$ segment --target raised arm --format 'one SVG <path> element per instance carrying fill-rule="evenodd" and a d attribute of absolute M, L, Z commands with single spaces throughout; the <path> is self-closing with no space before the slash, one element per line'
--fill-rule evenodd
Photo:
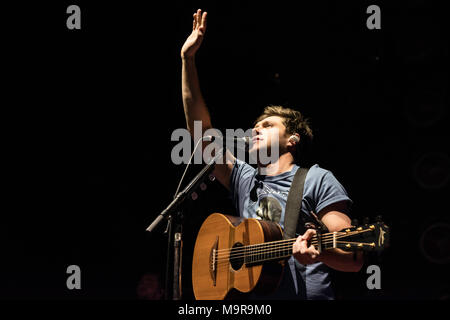
<path fill-rule="evenodd" d="M 187 127 L 190 132 L 192 137 L 194 136 L 194 121 L 202 121 L 202 135 L 205 130 L 212 128 L 211 120 L 209 112 L 202 95 L 195 61 L 195 55 L 199 48 L 203 40 L 206 31 L 207 13 L 198 9 L 193 16 L 193 25 L 192 32 L 186 40 L 181 50 L 182 70 L 182 98 Z M 219 181 L 228 189 L 231 172 L 234 161 L 234 157 L 227 151 L 227 158 L 233 160 L 225 164 L 217 164 L 213 173 Z M 207 144 L 205 143 L 203 147 Z"/>
<path fill-rule="evenodd" d="M 185 115 L 188 129 L 193 137 L 194 121 L 202 120 L 203 131 L 212 127 L 211 122 L 210 115 L 202 95 L 201 93 L 197 70 L 195 63 L 195 55 L 203 40 L 206 29 L 207 12 L 202 13 L 200 9 L 194 14 L 192 32 L 186 40 L 181 50 L 182 68 L 182 96 Z"/>

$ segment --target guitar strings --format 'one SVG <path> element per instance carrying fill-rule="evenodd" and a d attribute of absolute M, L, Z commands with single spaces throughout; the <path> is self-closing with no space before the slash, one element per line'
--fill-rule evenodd
<path fill-rule="evenodd" d="M 235 249 L 222 249 L 216 251 L 217 259 L 218 262 L 224 260 L 232 260 L 239 259 L 245 257 L 251 257 L 275 253 L 280 250 L 287 250 L 291 249 L 293 244 L 297 239 L 289 239 L 287 240 L 276 241 L 253 245 L 250 245 Z M 350 233 L 336 233 L 336 239 L 368 231 L 372 231 L 369 229 L 361 231 L 357 231 Z M 328 244 L 333 242 L 332 235 L 330 240 L 330 236 L 325 237 L 325 239 L 322 239 L 322 244 Z M 318 245 L 317 237 L 311 241 L 311 245 Z M 355 243 L 357 242 L 335 241 L 340 243 L 344 242 L 349 243 Z M 228 254 L 231 250 L 232 252 Z"/>
<path fill-rule="evenodd" d="M 231 248 L 215 250 L 217 254 L 227 253 L 231 251 L 235 252 L 252 250 L 253 248 L 257 250 L 264 249 L 269 249 L 272 247 L 277 247 L 277 246 L 296 241 L 296 237 L 291 239 L 283 240 L 279 240 L 268 242 L 249 245 L 235 248 Z M 336 239 L 361 233 L 373 230 L 369 229 L 364 229 L 366 230 L 355 231 L 347 233 L 343 232 L 336 232 Z M 322 236 L 322 241 L 328 240 L 334 237 L 334 233 L 329 233 Z M 318 240 L 317 236 L 314 236 L 311 241 L 312 243 Z"/>
<path fill-rule="evenodd" d="M 276 250 L 263 252 L 263 251 L 257 252 L 259 251 L 254 251 L 250 253 L 238 255 L 230 255 L 230 257 L 225 257 L 217 258 L 216 262 L 219 266 L 219 264 L 223 265 L 224 262 L 228 264 L 229 262 L 238 260 L 244 258 L 249 258 L 248 262 L 252 263 L 256 263 L 268 260 L 281 258 L 288 257 L 292 255 L 292 246 L 293 242 L 291 243 L 285 243 Z M 263 258 L 263 255 L 269 254 L 274 252 L 279 253 L 279 256 L 266 257 L 265 255 Z M 279 251 L 285 250 L 289 253 L 283 254 Z M 322 242 L 325 243 L 330 243 L 333 241 Z M 257 257 L 257 259 L 249 259 Z"/>
<path fill-rule="evenodd" d="M 280 243 L 294 241 L 298 238 L 294 238 L 292 239 L 282 240 L 278 240 L 269 242 L 254 244 L 241 247 L 239 247 L 232 249 L 233 248 L 221 249 L 215 251 L 218 253 L 225 252 L 232 251 L 230 250 L 236 251 L 243 250 L 247 248 L 254 247 L 256 248 L 262 246 L 266 247 L 268 245 L 272 245 L 270 244 L 276 245 Z M 348 236 L 358 234 L 356 233 L 360 233 L 363 231 L 355 231 L 350 233 L 342 232 L 338 232 L 336 233 L 336 237 Z M 322 240 L 324 240 L 329 239 L 334 237 L 334 233 L 328 233 L 323 235 L 322 236 Z M 316 241 L 318 236 L 314 236 L 311 241 Z"/>
<path fill-rule="evenodd" d="M 262 261 L 280 258 L 289 257 L 292 253 L 291 251 L 292 245 L 297 239 L 289 239 L 287 240 L 275 241 L 261 244 L 251 245 L 241 248 L 240 247 L 238 252 L 234 252 L 228 255 L 228 254 L 223 255 L 225 252 L 222 251 L 231 251 L 231 249 L 222 249 L 221 256 L 218 253 L 216 260 L 218 264 L 226 263 L 247 257 L 248 258 L 260 257 L 264 254 L 264 258 L 251 261 L 250 262 L 254 263 Z M 336 233 L 336 239 L 355 234 L 370 231 L 370 229 L 360 231 L 355 231 L 351 233 Z M 279 250 L 289 250 L 288 254 L 285 254 L 281 256 L 272 256 L 267 259 L 266 255 L 274 253 L 280 253 Z M 311 241 L 311 245 L 318 245 L 317 237 Z M 333 239 L 332 239 L 322 241 L 323 244 L 327 244 L 333 242 Z M 325 237 L 330 239 L 330 236 Z M 340 243 L 346 241 L 339 241 Z"/>
<path fill-rule="evenodd" d="M 292 247 L 295 241 L 291 241 L 287 242 L 281 243 L 275 246 L 266 247 L 262 248 L 257 248 L 245 250 L 241 250 L 237 252 L 232 251 L 231 253 L 227 254 L 223 253 L 219 255 L 215 256 L 219 259 L 226 258 L 224 259 L 233 258 L 238 258 L 246 256 L 248 257 L 256 255 L 275 253 L 278 251 L 285 250 L 292 250 Z M 316 245 L 317 243 L 312 241 L 312 245 Z M 325 244 L 328 242 L 322 242 Z"/>
<path fill-rule="evenodd" d="M 219 253 L 216 258 L 231 258 L 235 257 L 239 258 L 246 255 L 249 256 L 274 253 L 278 250 L 287 250 L 291 248 L 296 239 L 291 239 L 283 241 L 279 243 L 274 242 L 270 245 L 259 244 L 259 245 L 252 248 L 245 249 L 245 248 L 235 252 L 234 250 L 230 255 L 226 254 L 224 255 L 223 251 L 219 257 Z M 322 241 L 323 244 L 329 244 L 335 241 L 329 238 Z M 318 240 L 314 239 L 311 242 L 312 245 L 318 245 Z M 337 239 L 347 236 L 351 234 L 346 234 L 344 235 L 336 236 L 336 240 Z M 364 231 L 360 231 L 354 232 L 355 234 L 371 230 L 366 230 Z"/>
<path fill-rule="evenodd" d="M 236 261 L 234 260 L 242 259 L 242 257 L 251 258 L 258 257 L 262 258 L 249 261 L 248 262 L 252 263 L 256 263 L 275 259 L 288 257 L 292 255 L 291 251 L 288 252 L 290 253 L 286 254 L 282 254 L 279 256 L 261 257 L 262 254 L 263 255 L 269 254 L 274 252 L 253 252 L 250 254 L 245 254 L 240 257 L 238 256 L 239 257 L 234 256 L 229 258 L 218 258 L 216 261 L 218 265 L 219 263 L 223 266 L 223 262 L 229 263 L 232 260 Z M 357 242 L 339 241 L 335 241 L 339 243 L 360 244 Z M 292 250 L 290 244 L 285 243 L 285 247 L 284 250 Z M 325 241 L 324 244 L 332 243 L 334 241 Z M 278 253 L 280 252 L 278 251 L 273 251 Z M 364 244 L 367 245 L 371 245 L 369 244 Z"/>
<path fill-rule="evenodd" d="M 266 249 L 271 247 L 275 247 L 282 246 L 287 243 L 292 244 L 296 241 L 296 237 L 295 239 L 280 240 L 269 242 L 255 244 L 243 246 L 241 247 L 222 249 L 216 250 L 217 255 L 224 254 L 228 255 L 229 252 L 232 251 L 235 253 L 242 251 L 257 250 Z M 326 240 L 333 237 L 325 236 L 327 237 L 322 237 L 322 240 Z M 311 242 L 318 241 L 315 237 L 311 241 Z"/>
<path fill-rule="evenodd" d="M 270 249 L 271 247 L 275 247 L 282 246 L 287 243 L 290 244 L 295 242 L 297 238 L 292 238 L 294 239 L 280 240 L 274 241 L 249 245 L 235 248 L 220 249 L 215 251 L 218 255 L 223 254 L 228 254 L 231 250 L 233 253 L 237 253 L 241 251 L 245 251 L 266 249 Z M 340 232 L 336 233 L 336 239 L 342 238 L 342 237 L 354 235 L 360 233 L 367 231 L 371 231 L 368 228 L 367 230 L 350 232 L 351 233 Z M 333 238 L 335 234 L 330 233 L 322 236 L 322 242 Z M 317 236 L 314 236 L 311 241 L 311 243 L 318 242 Z"/>

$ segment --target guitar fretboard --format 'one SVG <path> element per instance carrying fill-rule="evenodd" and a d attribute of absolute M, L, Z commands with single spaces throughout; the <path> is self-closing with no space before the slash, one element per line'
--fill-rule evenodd
<path fill-rule="evenodd" d="M 269 261 L 274 261 L 284 259 L 290 257 L 292 254 L 292 247 L 296 240 L 296 238 L 274 241 L 251 245 L 242 246 L 231 249 L 229 260 L 239 260 L 248 265 L 261 263 Z M 366 229 L 359 228 L 354 231 L 347 230 L 344 232 L 336 232 L 321 234 L 320 236 L 314 235 L 311 239 L 309 243 L 319 250 L 323 250 L 333 248 L 344 248 L 371 249 L 375 247 L 375 243 L 365 243 L 345 241 L 339 240 L 339 239 L 375 230 L 375 226 L 371 226 Z"/>
<path fill-rule="evenodd" d="M 292 246 L 296 240 L 295 238 L 291 239 L 271 242 L 253 245 L 249 245 L 244 247 L 244 263 L 249 264 L 255 264 L 270 261 L 274 261 L 284 259 L 290 257 L 292 254 Z"/>

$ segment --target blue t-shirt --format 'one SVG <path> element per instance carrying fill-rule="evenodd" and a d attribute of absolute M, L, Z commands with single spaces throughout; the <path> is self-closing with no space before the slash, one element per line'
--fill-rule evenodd
<path fill-rule="evenodd" d="M 256 169 L 237 158 L 232 171 L 230 189 L 233 202 L 241 217 L 269 220 L 280 224 L 284 230 L 284 222 L 285 208 L 290 187 L 296 172 L 299 167 L 295 164 L 292 170 L 275 176 L 267 176 L 259 175 Z M 329 267 L 321 262 L 304 266 L 291 256 L 288 262 L 279 287 L 274 294 L 266 296 L 253 296 L 259 299 L 334 299 L 329 271 Z M 317 213 L 330 204 L 342 201 L 348 201 L 349 207 L 352 202 L 344 188 L 330 171 L 321 168 L 316 164 L 310 168 L 305 179 L 302 202 L 301 213 L 306 219 L 311 216 L 310 211 Z M 303 220 L 299 218 L 299 223 Z"/>

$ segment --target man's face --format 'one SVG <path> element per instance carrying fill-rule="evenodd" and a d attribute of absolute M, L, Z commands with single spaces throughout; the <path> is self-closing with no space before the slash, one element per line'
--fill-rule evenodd
<path fill-rule="evenodd" d="M 258 122 L 255 126 L 252 131 L 252 140 L 251 147 L 249 151 L 252 156 L 263 151 L 267 150 L 268 154 L 270 154 L 272 148 L 278 148 L 281 154 L 285 152 L 288 139 L 286 135 L 286 128 L 283 123 L 283 119 L 278 116 L 270 116 Z"/>

